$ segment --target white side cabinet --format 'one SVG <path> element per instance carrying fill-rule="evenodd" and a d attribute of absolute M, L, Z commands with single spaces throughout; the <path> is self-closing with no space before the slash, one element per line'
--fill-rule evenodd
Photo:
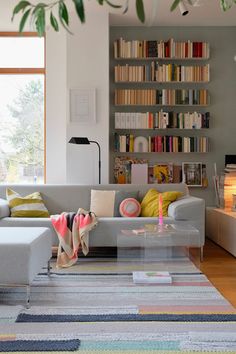
<path fill-rule="evenodd" d="M 236 257 L 236 213 L 229 210 L 220 209 L 208 207 L 206 209 L 206 236 L 225 249 L 229 252 Z"/>

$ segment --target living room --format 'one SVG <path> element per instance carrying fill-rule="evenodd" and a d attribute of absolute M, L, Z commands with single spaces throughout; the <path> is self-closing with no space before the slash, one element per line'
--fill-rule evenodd
<path fill-rule="evenodd" d="M 55 255 L 47 269 L 47 262 L 51 255 L 45 248 L 50 249 L 43 239 L 48 239 L 48 231 L 43 230 L 42 242 L 38 247 L 23 254 L 26 270 L 35 269 L 37 277 L 30 281 L 29 310 L 25 306 L 25 289 L 0 289 L 0 334 L 4 341 L 2 353 L 23 348 L 21 352 L 47 350 L 67 352 L 72 349 L 82 353 L 132 350 L 136 352 L 151 351 L 158 353 L 172 351 L 219 352 L 223 350 L 233 353 L 236 349 L 235 322 L 236 290 L 235 285 L 236 253 L 233 202 L 234 186 L 234 173 L 231 181 L 223 182 L 225 165 L 232 166 L 236 164 L 234 136 L 235 86 L 235 23 L 236 7 L 235 2 L 226 12 L 221 9 L 220 0 L 204 1 L 183 1 L 171 12 L 172 0 L 144 1 L 145 21 L 143 25 L 137 15 L 142 16 L 141 2 L 131 1 L 121 1 L 123 8 L 113 8 L 105 1 L 91 1 L 85 3 L 85 24 L 81 22 L 74 6 L 81 1 L 67 1 L 70 33 L 66 31 L 57 16 L 57 4 L 52 10 L 58 21 L 59 31 L 55 31 L 55 22 L 48 17 L 41 55 L 45 56 L 45 66 L 37 72 L 45 77 L 44 98 L 43 176 L 33 174 L 26 184 L 13 176 L 15 170 L 4 179 L 0 170 L 0 236 L 4 227 L 7 237 L 13 233 L 12 227 L 32 229 L 49 228 L 50 219 L 35 221 L 31 218 L 14 218 L 2 213 L 1 200 L 5 200 L 7 187 L 23 196 L 39 191 L 51 215 L 67 212 L 75 212 L 80 208 L 96 212 L 98 217 L 90 229 L 89 242 L 84 238 L 80 245 L 85 253 L 90 248 L 87 258 L 79 254 L 84 264 L 81 270 L 80 263 L 68 268 L 56 269 Z M 133 260 L 119 268 L 118 262 L 123 246 L 123 238 L 119 236 L 122 229 L 139 231 L 148 223 L 160 225 L 160 215 L 148 215 L 145 222 L 141 218 L 114 221 L 108 220 L 110 209 L 117 207 L 117 193 L 140 193 L 137 198 L 141 205 L 146 194 L 153 188 L 163 193 L 177 191 L 185 195 L 171 200 L 166 215 L 164 210 L 164 224 L 180 223 L 182 238 L 187 229 L 184 244 L 194 248 L 187 251 L 187 257 L 195 263 L 181 268 L 181 279 L 172 279 L 178 295 L 170 294 L 173 288 L 168 284 L 160 291 L 160 283 L 156 287 L 156 293 L 163 290 L 157 303 L 149 285 L 136 286 L 137 298 L 132 298 L 135 285 L 130 279 L 134 270 L 161 270 L 154 268 L 143 268 Z M 194 141 L 207 137 L 206 151 L 191 150 L 187 153 L 165 149 L 161 154 L 154 150 L 144 148 L 145 142 L 158 134 L 157 129 L 115 128 L 115 113 L 163 112 L 161 105 L 115 105 L 115 92 L 121 90 L 140 91 L 154 88 L 162 92 L 163 99 L 165 89 L 197 91 L 207 90 L 207 104 L 180 107 L 176 104 L 162 104 L 164 112 L 196 112 L 201 115 L 210 112 L 209 128 L 163 129 L 159 134 L 192 137 Z M 171 83 L 144 80 L 114 81 L 115 67 L 144 65 L 146 69 L 151 61 L 146 58 L 114 58 L 114 42 L 121 38 L 130 43 L 137 40 L 144 43 L 148 41 L 209 43 L 209 56 L 194 55 L 184 60 L 160 60 L 159 66 L 165 64 L 211 68 L 207 79 L 189 80 Z M 118 185 L 115 162 L 118 156 L 137 160 L 137 165 L 147 165 L 144 180 L 138 187 L 133 183 L 124 183 L 123 176 Z M 19 1 L 11 0 L 0 4 L 1 38 L 18 37 L 19 24 L 24 12 L 20 10 L 11 22 L 13 10 Z M 172 183 L 156 185 L 157 180 L 151 185 L 149 168 L 157 163 L 164 163 L 172 168 Z M 115 151 L 115 134 L 142 138 L 138 150 Z M 99 215 L 95 199 L 92 210 L 90 197 L 91 189 L 109 192 L 98 204 L 106 206 L 107 214 Z M 200 177 L 191 184 L 183 171 L 193 166 L 200 169 Z M 172 345 L 177 332 L 189 334 L 189 343 L 180 338 Z M 15 278 L 21 277 L 17 262 L 10 262 Z M 74 144 L 68 143 L 72 137 L 88 137 L 86 144 L 78 141 Z M 154 208 L 162 209 L 162 200 L 155 193 Z M 73 290 L 63 298 L 63 288 L 66 283 Z M 44 269 L 39 271 L 39 265 L 32 261 L 36 254 L 39 262 L 44 262 Z M 33 31 L 28 17 L 24 30 L 28 33 Z M 140 236 L 135 236 L 135 248 L 141 248 Z M 178 268 L 162 268 L 170 273 L 180 272 Z M 146 242 L 143 253 L 138 253 L 138 257 L 147 258 Z M 13 250 L 15 258 L 21 251 L 18 244 Z M 1 244 L 3 254 L 13 253 Z M 218 330 L 223 334 L 221 344 L 217 340 Z M 40 347 L 36 339 L 46 341 L 45 347 Z M 79 296 L 83 294 L 79 305 L 72 292 Z M 102 307 L 107 317 L 98 318 Z M 175 248 L 180 233 L 175 230 Z M 116 272 L 122 272 L 118 280 L 113 277 Z M 183 186 L 182 181 L 187 182 L 189 194 Z M 183 272 L 195 274 L 184 278 Z M 23 330 L 19 322 L 27 322 Z M 161 339 L 158 344 L 157 335 L 161 332 Z M 203 336 L 204 331 L 215 335 Z M 97 156 L 100 145 L 102 157 Z M 69 327 L 64 333 L 61 325 Z M 191 241 L 197 235 L 198 243 Z M 170 318 L 177 313 L 178 320 Z M 165 322 L 166 334 L 161 328 Z M 93 344 L 92 332 L 97 339 Z M 162 250 L 161 257 L 169 252 Z M 209 297 L 204 298 L 204 288 Z M 185 325 L 180 331 L 181 320 Z M 3 146 L 0 142 L 0 158 Z M 6 278 L 1 275 L 0 284 Z M 209 344 L 211 338 L 216 346 Z M 58 242 L 56 232 L 53 237 Z M 118 294 L 118 286 L 123 290 Z M 41 323 L 39 317 L 45 315 Z M 31 342 L 26 345 L 21 340 Z M 188 286 L 189 296 L 185 295 Z"/>

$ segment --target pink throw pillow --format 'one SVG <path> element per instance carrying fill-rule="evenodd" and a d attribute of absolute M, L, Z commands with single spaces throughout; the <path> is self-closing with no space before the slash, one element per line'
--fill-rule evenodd
<path fill-rule="evenodd" d="M 141 211 L 141 206 L 139 202 L 136 199 L 132 198 L 125 198 L 121 203 L 119 209 L 120 215 L 124 217 L 137 217 L 140 215 Z"/>

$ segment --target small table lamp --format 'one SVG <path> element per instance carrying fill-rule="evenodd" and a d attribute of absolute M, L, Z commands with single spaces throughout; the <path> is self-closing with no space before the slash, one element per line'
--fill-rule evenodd
<path fill-rule="evenodd" d="M 93 140 L 90 140 L 86 137 L 72 137 L 69 141 L 69 143 L 81 145 L 88 145 L 92 143 L 96 144 L 98 146 L 99 160 L 99 184 L 101 184 L 101 148 L 98 142 Z"/>

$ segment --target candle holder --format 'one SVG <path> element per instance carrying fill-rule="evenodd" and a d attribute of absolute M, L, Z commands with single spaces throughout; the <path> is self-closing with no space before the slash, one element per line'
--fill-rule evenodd
<path fill-rule="evenodd" d="M 159 227 L 163 226 L 163 201 L 161 193 L 160 192 L 158 199 L 158 203 L 159 217 L 159 221 L 158 223 Z"/>

